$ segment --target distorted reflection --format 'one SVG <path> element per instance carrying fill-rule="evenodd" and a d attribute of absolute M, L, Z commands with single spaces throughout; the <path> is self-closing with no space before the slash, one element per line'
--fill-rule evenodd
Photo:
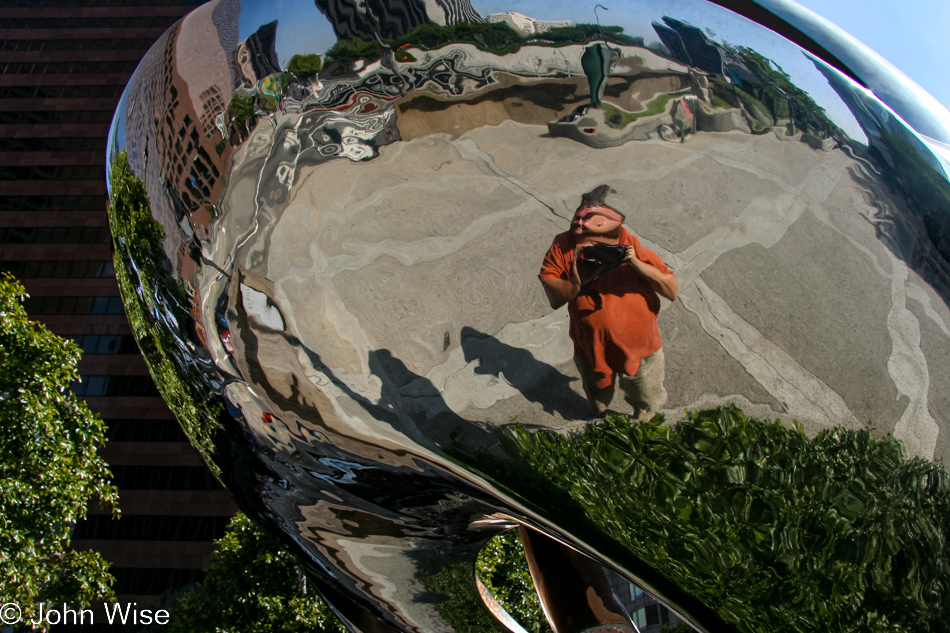
<path fill-rule="evenodd" d="M 660 258 L 623 227 L 625 214 L 606 204 L 606 196 L 617 192 L 607 185 L 601 185 L 582 196 L 569 230 L 556 236 L 544 259 L 539 276 L 552 308 L 556 309 L 567 304 L 570 317 L 570 336 L 574 345 L 574 361 L 593 413 L 602 416 L 611 403 L 618 379 L 626 401 L 633 409 L 636 418 L 641 419 L 648 411 L 656 411 L 666 403 L 665 362 L 657 319 L 660 308 L 660 295 L 673 302 L 679 292 L 675 274 Z"/>
<path fill-rule="evenodd" d="M 116 272 L 132 327 L 161 391 L 196 446 L 243 509 L 299 557 L 321 593 L 354 631 L 465 631 L 477 627 L 530 628 L 476 559 L 495 534 L 519 534 L 529 575 L 555 632 L 650 630 L 668 613 L 702 630 L 778 631 L 791 622 L 833 630 L 893 625 L 923 631 L 950 616 L 938 589 L 950 580 L 944 543 L 950 498 L 945 472 L 928 460 L 950 457 L 950 183 L 934 141 L 917 133 L 850 75 L 749 20 L 702 0 L 573 8 L 512 0 L 509 12 L 490 14 L 465 0 L 210 1 L 171 28 L 146 56 L 125 92 L 110 133 L 109 174 Z M 631 602 L 611 589 L 632 581 L 658 603 Z"/>

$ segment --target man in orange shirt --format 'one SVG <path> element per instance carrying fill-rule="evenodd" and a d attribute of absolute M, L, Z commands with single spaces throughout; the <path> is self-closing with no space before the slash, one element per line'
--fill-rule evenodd
<path fill-rule="evenodd" d="M 606 184 L 584 194 L 572 221 L 570 230 L 556 236 L 545 257 L 539 277 L 553 309 L 568 303 L 571 339 L 574 343 L 575 359 L 588 400 L 597 415 L 603 414 L 613 397 L 618 373 L 625 398 L 639 418 L 663 405 L 667 399 L 664 383 L 665 365 L 657 317 L 660 306 L 659 295 L 674 301 L 678 293 L 678 286 L 674 273 L 654 252 L 642 246 L 639 240 L 623 227 L 624 215 L 603 202 L 608 193 L 617 193 Z M 616 261 L 609 262 L 611 249 L 616 253 Z"/>

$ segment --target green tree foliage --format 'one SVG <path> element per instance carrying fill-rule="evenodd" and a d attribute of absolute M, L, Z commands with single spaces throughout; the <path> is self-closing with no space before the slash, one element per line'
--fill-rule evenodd
<path fill-rule="evenodd" d="M 532 433 L 519 424 L 506 427 L 500 436 L 509 457 L 502 460 L 486 453 L 470 454 L 458 446 L 452 454 L 543 514 L 552 507 L 559 513 L 549 519 L 611 546 L 612 557 L 635 569 L 642 561 L 702 601 L 740 631 L 760 633 L 797 630 L 849 633 L 855 631 L 947 631 L 950 620 L 950 564 L 946 546 L 950 535 L 950 480 L 942 465 L 905 457 L 901 444 L 893 438 L 875 439 L 869 432 L 832 429 L 810 439 L 798 428 L 747 418 L 739 409 L 728 407 L 689 414 L 675 426 L 663 424 L 662 415 L 641 423 L 616 415 L 572 438 L 545 432 Z"/>
<path fill-rule="evenodd" d="M 228 109 L 232 120 L 237 129 L 245 133 L 249 131 L 252 126 L 249 124 L 254 121 L 255 115 L 255 98 L 253 94 L 244 94 L 239 91 L 233 93 Z"/>
<path fill-rule="evenodd" d="M 322 67 L 322 63 L 320 55 L 316 54 L 297 54 L 290 58 L 287 69 L 289 73 L 302 77 L 311 76 L 321 71 Z"/>
<path fill-rule="evenodd" d="M 504 633 L 505 629 L 498 623 L 486 608 L 479 594 L 475 580 L 475 572 L 471 563 L 459 563 L 444 567 L 435 574 L 422 579 L 422 584 L 428 591 L 448 597 L 435 603 L 434 608 L 457 633 Z"/>
<path fill-rule="evenodd" d="M 716 83 L 715 90 L 721 96 L 724 91 L 731 91 L 754 117 L 753 127 L 758 131 L 773 124 L 773 119 L 791 119 L 795 126 L 799 129 L 822 138 L 833 137 L 843 140 L 847 137 L 829 118 L 822 107 L 817 104 L 808 93 L 799 88 L 783 70 L 761 54 L 749 48 L 731 46 L 725 43 L 725 48 L 743 63 L 746 68 L 754 74 L 761 83 L 757 85 L 745 85 L 741 88 L 732 84 Z"/>
<path fill-rule="evenodd" d="M 173 633 L 321 633 L 343 633 L 345 629 L 329 608 L 307 584 L 293 556 L 283 550 L 277 540 L 258 527 L 243 514 L 238 514 L 230 523 L 224 536 L 218 542 L 204 581 L 183 591 L 169 608 L 170 622 L 163 630 Z"/>
<path fill-rule="evenodd" d="M 872 150 L 888 168 L 882 170 L 885 179 L 891 183 L 895 190 L 905 192 L 910 206 L 920 217 L 933 249 L 924 248 L 918 243 L 909 253 L 899 248 L 894 249 L 899 256 L 907 260 L 909 265 L 940 290 L 945 299 L 950 292 L 940 272 L 935 274 L 933 260 L 950 260 L 950 185 L 930 151 L 910 131 L 881 129 L 880 146 L 872 145 Z M 935 257 L 933 250 L 940 254 Z"/>
<path fill-rule="evenodd" d="M 392 41 L 391 45 L 395 49 L 407 44 L 424 49 L 435 49 L 450 43 L 460 42 L 473 44 L 484 50 L 495 52 L 508 52 L 509 48 L 524 43 L 524 39 L 507 25 L 503 23 L 460 23 L 455 25 L 422 24 L 416 27 L 409 33 Z"/>
<path fill-rule="evenodd" d="M 171 618 L 168 628 L 170 633 L 306 631 L 341 633 L 344 629 L 328 607 L 312 589 L 308 589 L 302 573 L 294 558 L 282 549 L 278 541 L 240 513 L 231 521 L 223 538 L 217 544 L 205 580 L 166 597 Z M 518 531 L 510 530 L 492 538 L 479 555 L 474 568 L 467 564 L 451 566 L 423 581 L 427 589 L 453 597 L 439 606 L 440 613 L 460 631 L 482 632 L 496 630 L 497 626 L 481 602 L 474 581 L 475 573 L 510 614 L 531 633 L 551 633 L 531 579 Z"/>
<path fill-rule="evenodd" d="M 430 23 L 419 25 L 407 34 L 385 42 L 395 50 L 405 45 L 428 49 L 435 49 L 451 43 L 470 43 L 483 50 L 496 53 L 509 53 L 534 40 L 544 44 L 566 45 L 604 39 L 615 43 L 634 46 L 644 46 L 644 38 L 625 35 L 622 27 L 581 24 L 569 27 L 557 27 L 531 38 L 525 38 L 505 23 L 467 23 L 463 22 L 455 25 L 441 25 Z M 339 41 L 325 54 L 327 58 L 338 63 L 345 68 L 357 60 L 362 59 L 368 63 L 379 59 L 383 51 L 378 42 L 352 38 Z"/>
<path fill-rule="evenodd" d="M 81 352 L 74 342 L 62 339 L 29 318 L 22 304 L 26 294 L 23 287 L 7 274 L 0 281 L 0 492 L 0 603 L 14 602 L 22 608 L 24 617 L 33 618 L 35 602 L 66 602 L 75 606 L 109 598 L 113 581 L 106 562 L 94 551 L 76 552 L 69 548 L 70 533 L 75 522 L 85 517 L 90 500 L 95 498 L 114 506 L 118 500 L 116 488 L 110 484 L 111 474 L 97 450 L 104 442 L 105 425 L 69 389 L 70 382 L 78 379 L 77 365 Z"/>
<path fill-rule="evenodd" d="M 636 36 L 630 36 L 623 33 L 623 27 L 617 26 L 600 26 L 596 24 L 589 24 L 582 23 L 571 26 L 552 28 L 536 37 L 560 44 L 585 43 L 597 40 L 605 40 L 619 44 L 644 47 L 644 38 Z"/>
<path fill-rule="evenodd" d="M 380 44 L 376 41 L 367 41 L 356 37 L 344 40 L 340 40 L 335 44 L 325 53 L 328 60 L 338 63 L 342 70 L 348 69 L 350 65 L 360 59 L 364 60 L 368 63 L 377 60 L 381 57 L 382 51 Z"/>
<path fill-rule="evenodd" d="M 165 235 L 163 225 L 153 217 L 144 181 L 133 174 L 124 151 L 114 158 L 110 171 L 110 204 L 108 210 L 115 248 L 114 261 L 117 281 L 132 331 L 146 359 L 156 385 L 194 445 L 205 457 L 210 469 L 217 475 L 219 471 L 213 460 L 214 444 L 211 437 L 220 425 L 218 417 L 224 406 L 207 396 L 212 391 L 207 378 L 194 361 L 195 347 L 186 328 L 193 327 L 189 309 L 190 302 L 182 286 L 173 279 L 164 246 Z"/>
<path fill-rule="evenodd" d="M 476 573 L 486 587 L 511 616 L 530 633 L 551 633 L 551 628 L 545 616 L 531 577 L 518 529 L 512 529 L 497 535 L 488 542 L 479 554 L 476 564 Z"/>

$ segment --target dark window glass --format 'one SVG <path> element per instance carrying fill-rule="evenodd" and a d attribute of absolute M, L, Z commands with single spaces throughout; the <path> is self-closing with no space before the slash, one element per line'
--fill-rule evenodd
<path fill-rule="evenodd" d="M 106 141 L 104 137 L 51 137 L 47 138 L 39 137 L 7 138 L 0 138 L 0 151 L 37 151 L 60 152 L 73 152 L 88 151 L 101 153 L 104 155 Z"/>
<path fill-rule="evenodd" d="M 0 262 L 0 270 L 9 272 L 19 279 L 42 278 L 115 278 L 114 264 L 110 260 L 98 261 L 48 261 L 8 261 Z"/>
<path fill-rule="evenodd" d="M 106 196 L 104 195 L 89 196 L 0 196 L 0 211 L 27 211 L 80 210 L 106 210 Z M 104 180 L 102 184 L 103 191 L 105 191 L 105 185 Z"/>
<path fill-rule="evenodd" d="M 28 74 L 32 75 L 45 74 L 126 73 L 132 73 L 138 65 L 137 61 L 81 61 L 59 62 L 0 62 L 0 73 L 8 75 L 19 74 Z"/>
<path fill-rule="evenodd" d="M 113 519 L 111 515 L 92 515 L 76 525 L 72 539 L 77 540 L 131 540 L 154 541 L 210 541 L 221 536 L 229 518 L 225 517 L 129 515 L 125 515 L 120 519 Z"/>
<path fill-rule="evenodd" d="M 28 17 L 6 18 L 4 22 L 4 29 L 50 29 L 121 28 L 137 28 L 168 27 L 175 23 L 178 18 L 174 16 L 122 16 L 121 17 L 69 18 Z"/>
<path fill-rule="evenodd" d="M 659 618 L 658 605 L 654 604 L 644 606 L 646 621 L 648 626 L 656 625 L 660 623 Z"/>
<path fill-rule="evenodd" d="M 108 38 L 106 39 L 39 39 L 17 40 L 13 39 L 0 42 L 0 51 L 51 51 L 74 50 L 132 50 L 141 49 L 142 56 L 154 41 L 149 38 L 136 38 L 124 39 Z"/>
<path fill-rule="evenodd" d="M 142 420 L 138 419 L 104 419 L 107 426 L 106 436 L 109 441 L 148 442 L 185 442 L 187 438 L 176 420 L 170 419 L 153 420 L 149 419 Z"/>
<path fill-rule="evenodd" d="M 111 243 L 111 235 L 108 227 L 5 227 L 0 229 L 0 243 L 15 244 L 64 243 Z"/>
<path fill-rule="evenodd" d="M 205 466 L 110 466 L 113 476 L 113 482 L 119 489 L 130 490 L 161 490 L 200 491 L 221 490 L 220 486 Z"/>
<path fill-rule="evenodd" d="M 108 309 L 109 307 L 109 297 L 94 297 L 89 314 L 100 315 L 104 315 L 109 313 Z"/>
<path fill-rule="evenodd" d="M 121 568 L 111 567 L 109 571 L 115 577 L 115 582 L 112 588 L 115 593 L 121 595 L 159 595 L 167 589 L 181 587 L 202 581 L 205 575 L 203 570 L 197 569 L 135 568 Z M 223 535 L 223 531 L 213 538 L 219 538 Z"/>
<path fill-rule="evenodd" d="M 127 335 L 80 335 L 75 340 L 78 346 L 83 350 L 85 354 L 135 354 L 139 351 L 133 336 Z"/>
<path fill-rule="evenodd" d="M 0 7 L 9 8 L 21 8 L 67 7 L 71 8 L 80 7 L 106 7 L 111 6 L 134 7 L 166 7 L 170 6 L 181 7 L 192 7 L 202 5 L 207 0 L 0 0 Z"/>
<path fill-rule="evenodd" d="M 665 624 L 670 622 L 670 613 L 668 609 L 663 605 L 659 605 L 660 619 L 661 623 Z"/>
<path fill-rule="evenodd" d="M 105 165 L 59 165 L 57 166 L 0 166 L 0 180 L 105 180 Z"/>
<path fill-rule="evenodd" d="M 100 315 L 120 315 L 124 313 L 120 297 L 41 297 L 33 296 L 26 300 L 25 305 L 27 312 L 33 315 L 81 315 L 85 314 Z"/>
<path fill-rule="evenodd" d="M 80 381 L 71 382 L 70 388 L 77 396 L 86 397 L 159 397 L 159 393 L 150 376 L 115 376 L 92 375 L 88 376 L 82 376 Z"/>

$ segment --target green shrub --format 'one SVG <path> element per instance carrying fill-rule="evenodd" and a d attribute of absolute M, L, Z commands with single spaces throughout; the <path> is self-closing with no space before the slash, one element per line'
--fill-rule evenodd
<path fill-rule="evenodd" d="M 316 54 L 306 54 L 308 55 L 297 54 L 292 57 L 289 62 L 287 68 L 288 72 L 298 76 L 305 77 L 313 75 L 320 72 L 322 68 L 322 63 L 320 55 Z"/>

